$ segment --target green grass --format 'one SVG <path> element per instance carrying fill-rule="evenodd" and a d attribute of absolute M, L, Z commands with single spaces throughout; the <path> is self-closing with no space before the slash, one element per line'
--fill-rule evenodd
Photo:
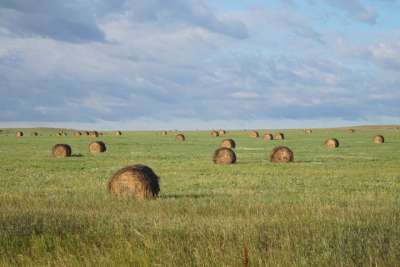
<path fill-rule="evenodd" d="M 400 132 L 393 129 L 359 128 L 353 135 L 342 129 L 316 129 L 310 137 L 299 130 L 287 130 L 285 141 L 266 142 L 261 139 L 251 139 L 245 131 L 230 132 L 225 136 L 236 140 L 238 164 L 227 166 L 215 166 L 210 159 L 222 138 L 211 138 L 208 132 L 186 132 L 187 142 L 176 143 L 173 135 L 163 136 L 154 132 L 129 132 L 120 137 L 109 134 L 99 138 L 107 144 L 108 152 L 94 157 L 87 152 L 87 144 L 94 139 L 87 137 L 64 137 L 48 136 L 57 130 L 35 129 L 43 135 L 31 138 L 27 129 L 23 138 L 15 139 L 14 130 L 2 130 L 0 138 L 0 266 L 75 266 L 79 265 L 116 266 L 244 266 L 244 248 L 248 248 L 249 266 L 400 266 Z M 107 179 L 120 168 L 134 163 L 142 163 L 150 166 L 160 177 L 160 199 L 152 201 L 121 200 L 110 197 L 106 191 Z M 268 152 L 281 143 L 294 150 L 295 162 L 290 164 L 273 164 L 267 161 Z M 74 157 L 63 159 L 53 159 L 50 154 L 51 148 L 55 143 L 67 143 L 72 146 Z M 327 137 L 337 137 L 341 147 L 330 152 L 321 145 Z M 387 143 L 380 145 L 372 144 L 373 134 L 384 134 Z"/>

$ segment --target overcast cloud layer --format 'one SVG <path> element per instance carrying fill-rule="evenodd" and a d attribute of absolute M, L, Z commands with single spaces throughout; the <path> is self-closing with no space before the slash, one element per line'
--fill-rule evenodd
<path fill-rule="evenodd" d="M 278 1 L 178 0 L 118 0 L 114 1 L 100 0 L 1 0 L 0 6 L 0 126 L 51 126 L 88 127 L 128 129 L 196 128 L 315 127 L 373 123 L 400 123 L 400 4 L 397 0 L 282 0 Z"/>

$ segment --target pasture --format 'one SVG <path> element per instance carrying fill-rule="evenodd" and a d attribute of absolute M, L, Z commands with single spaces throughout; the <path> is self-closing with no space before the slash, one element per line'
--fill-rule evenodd
<path fill-rule="evenodd" d="M 14 135 L 18 129 L 4 129 L 0 135 L 0 266 L 70 266 L 85 265 L 110 266 L 114 265 L 133 266 L 400 266 L 400 131 L 393 128 L 355 127 L 355 133 L 342 129 L 314 129 L 309 136 L 302 130 L 278 130 L 285 134 L 285 140 L 266 141 L 262 138 L 264 131 L 259 129 L 261 138 L 251 138 L 248 131 L 228 131 L 224 137 L 210 137 L 210 131 L 184 132 L 187 141 L 177 142 L 173 132 L 164 135 L 160 132 L 124 132 L 120 137 L 109 131 L 98 137 L 74 136 L 70 131 L 67 136 L 56 136 L 57 129 L 22 129 L 25 136 L 18 138 Z M 107 181 L 118 169 L 137 163 L 147 164 L 160 178 L 160 194 L 157 200 L 118 199 L 109 195 L 106 189 Z M 236 143 L 237 163 L 232 165 L 217 165 L 212 162 L 212 156 L 222 140 L 231 137 Z M 288 146 L 294 152 L 294 162 L 286 164 L 273 164 L 268 159 L 269 153 L 278 145 Z M 56 159 L 51 156 L 52 146 L 59 143 L 71 145 L 73 157 Z M 87 145 L 95 140 L 103 141 L 107 146 L 106 153 L 90 154 Z M 339 148 L 327 150 L 323 142 L 330 137 L 338 138 L 340 144 Z M 373 144 L 372 137 L 378 134 L 385 136 L 385 144 Z M 40 136 L 30 136 L 37 131 Z"/>

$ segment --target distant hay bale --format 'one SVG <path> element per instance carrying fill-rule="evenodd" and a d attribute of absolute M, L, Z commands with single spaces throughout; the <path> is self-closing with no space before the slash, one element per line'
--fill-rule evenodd
<path fill-rule="evenodd" d="M 33 136 L 35 136 L 35 137 L 39 135 L 38 132 L 34 132 L 30 134 Z"/>
<path fill-rule="evenodd" d="M 294 155 L 292 151 L 292 150 L 287 147 L 283 146 L 278 146 L 273 149 L 269 156 L 270 161 L 273 163 L 286 163 L 294 161 Z"/>
<path fill-rule="evenodd" d="M 63 136 L 63 132 L 58 132 L 57 135 L 59 136 Z"/>
<path fill-rule="evenodd" d="M 103 132 L 99 132 L 99 136 L 103 136 L 105 134 Z"/>
<path fill-rule="evenodd" d="M 72 150 L 70 146 L 66 144 L 57 144 L 53 146 L 52 153 L 53 157 L 58 158 L 66 157 L 70 157 L 72 153 Z"/>
<path fill-rule="evenodd" d="M 220 147 L 230 148 L 234 149 L 236 146 L 236 144 L 234 140 L 232 139 L 225 139 L 221 142 Z"/>
<path fill-rule="evenodd" d="M 215 151 L 213 155 L 213 159 L 212 159 L 215 164 L 232 164 L 236 163 L 236 156 L 235 152 L 231 149 L 226 147 L 221 147 Z"/>
<path fill-rule="evenodd" d="M 338 139 L 334 138 L 330 138 L 326 140 L 325 140 L 324 144 L 327 149 L 333 149 L 339 147 L 339 143 Z"/>
<path fill-rule="evenodd" d="M 116 131 L 115 134 L 117 136 L 121 136 L 122 134 L 122 132 L 120 131 Z"/>
<path fill-rule="evenodd" d="M 380 135 L 377 135 L 373 137 L 373 141 L 375 144 L 379 144 L 384 143 L 385 139 L 384 141 L 384 136 Z"/>
<path fill-rule="evenodd" d="M 226 130 L 221 129 L 221 130 L 218 131 L 219 135 L 222 136 L 226 134 Z"/>
<path fill-rule="evenodd" d="M 175 138 L 177 140 L 175 141 L 179 141 L 182 142 L 186 140 L 185 135 L 181 134 L 177 134 Z"/>
<path fill-rule="evenodd" d="M 304 129 L 305 134 L 310 135 L 312 134 L 312 129 Z"/>
<path fill-rule="evenodd" d="M 249 135 L 250 135 L 250 137 L 254 138 L 258 138 L 259 136 L 259 135 L 258 131 L 252 130 L 254 131 L 251 131 Z"/>
<path fill-rule="evenodd" d="M 162 131 L 161 135 L 162 134 L 164 136 L 168 135 L 168 132 L 166 131 Z"/>
<path fill-rule="evenodd" d="M 84 133 L 86 136 L 90 136 L 90 132 L 89 131 L 85 131 Z"/>
<path fill-rule="evenodd" d="M 210 135 L 213 137 L 218 137 L 219 136 L 219 132 L 214 130 L 212 131 L 211 131 Z"/>
<path fill-rule="evenodd" d="M 90 131 L 89 134 L 90 137 L 98 137 L 99 135 L 100 134 L 96 131 Z"/>
<path fill-rule="evenodd" d="M 17 131 L 16 133 L 16 137 L 23 137 L 24 135 L 25 134 L 21 131 Z"/>
<path fill-rule="evenodd" d="M 77 132 L 76 133 L 75 131 L 74 136 L 78 137 L 82 135 L 83 134 L 79 131 Z"/>
<path fill-rule="evenodd" d="M 96 141 L 91 143 L 90 143 L 88 147 L 89 148 L 89 152 L 92 153 L 96 154 L 97 153 L 102 153 L 106 151 L 106 146 L 104 142 L 100 141 Z"/>
<path fill-rule="evenodd" d="M 132 197 L 138 199 L 153 199 L 157 197 L 160 191 L 159 182 L 159 178 L 152 169 L 145 165 L 137 164 L 138 165 L 129 166 L 119 170 L 109 179 L 107 187 L 110 194 L 119 197 Z"/>
<path fill-rule="evenodd" d="M 276 133 L 274 137 L 275 140 L 284 140 L 285 138 L 284 134 L 280 132 L 278 133 Z"/>
<path fill-rule="evenodd" d="M 265 133 L 263 137 L 263 140 L 269 141 L 274 139 L 273 135 L 269 133 Z"/>
<path fill-rule="evenodd" d="M 349 134 L 350 133 L 354 133 L 355 131 L 355 129 L 348 129 Z"/>

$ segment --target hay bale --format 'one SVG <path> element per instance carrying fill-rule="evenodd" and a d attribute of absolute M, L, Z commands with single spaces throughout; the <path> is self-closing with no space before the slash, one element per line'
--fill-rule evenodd
<path fill-rule="evenodd" d="M 380 144 L 385 142 L 383 141 L 385 141 L 383 136 L 381 135 L 377 135 L 373 137 L 373 142 L 376 144 Z"/>
<path fill-rule="evenodd" d="M 160 191 L 159 184 L 159 177 L 154 173 L 152 169 L 145 165 L 137 164 L 138 165 L 129 166 L 119 170 L 109 179 L 107 187 L 110 194 L 119 197 L 131 197 L 139 199 L 152 199 L 157 197 Z"/>
<path fill-rule="evenodd" d="M 252 130 L 254 131 L 251 131 L 249 135 L 250 135 L 250 137 L 254 138 L 258 138 L 259 136 L 259 135 L 258 131 Z"/>
<path fill-rule="evenodd" d="M 57 135 L 59 136 L 63 136 L 63 133 L 62 132 L 58 132 Z"/>
<path fill-rule="evenodd" d="M 214 130 L 212 131 L 211 131 L 210 135 L 213 137 L 218 137 L 219 136 L 219 132 Z"/>
<path fill-rule="evenodd" d="M 312 129 L 304 129 L 305 134 L 307 135 L 311 135 L 312 133 Z"/>
<path fill-rule="evenodd" d="M 334 138 L 330 138 L 326 140 L 325 140 L 324 144 L 327 149 L 333 149 L 339 147 L 339 143 L 338 139 Z"/>
<path fill-rule="evenodd" d="M 177 140 L 175 141 L 179 141 L 182 142 L 186 140 L 185 135 L 181 134 L 177 134 L 175 138 Z"/>
<path fill-rule="evenodd" d="M 220 130 L 218 131 L 220 132 L 218 132 L 220 136 L 222 136 L 226 134 L 226 131 L 222 129 Z"/>
<path fill-rule="evenodd" d="M 86 136 L 90 136 L 90 132 L 89 131 L 85 131 L 84 133 Z"/>
<path fill-rule="evenodd" d="M 269 141 L 274 139 L 273 135 L 269 133 L 265 133 L 263 137 L 263 140 Z"/>
<path fill-rule="evenodd" d="M 355 131 L 355 129 L 348 129 L 349 134 L 350 133 L 354 133 Z"/>
<path fill-rule="evenodd" d="M 236 146 L 236 144 L 234 140 L 232 139 L 225 139 L 221 142 L 220 147 L 230 148 L 234 149 Z"/>
<path fill-rule="evenodd" d="M 52 149 L 52 153 L 53 157 L 58 158 L 66 157 L 70 157 L 72 154 L 72 150 L 70 146 L 66 144 L 55 144 Z"/>
<path fill-rule="evenodd" d="M 16 137 L 23 137 L 24 135 L 25 134 L 21 131 L 17 131 L 16 133 Z"/>
<path fill-rule="evenodd" d="M 294 160 L 294 156 L 292 150 L 287 147 L 283 146 L 278 146 L 273 149 L 269 156 L 269 158 L 272 163 L 286 163 L 291 162 Z"/>
<path fill-rule="evenodd" d="M 164 136 L 168 135 L 168 132 L 167 131 L 163 131 L 160 133 Z"/>
<path fill-rule="evenodd" d="M 122 132 L 120 131 L 116 131 L 115 134 L 117 136 L 121 136 L 122 134 Z"/>
<path fill-rule="evenodd" d="M 104 142 L 100 141 L 97 141 L 90 143 L 88 147 L 90 153 L 94 153 L 94 154 L 98 153 L 102 153 L 106 151 L 106 146 Z"/>
<path fill-rule="evenodd" d="M 276 133 L 274 137 L 275 140 L 284 140 L 285 138 L 284 134 L 280 132 L 278 133 Z"/>
<path fill-rule="evenodd" d="M 215 151 L 213 155 L 213 159 L 212 159 L 215 164 L 232 164 L 236 163 L 236 157 L 235 153 L 232 149 L 225 147 L 221 147 Z"/>
<path fill-rule="evenodd" d="M 75 132 L 74 135 L 74 136 L 78 137 L 82 135 L 82 133 L 78 131 L 79 132 Z"/>
<path fill-rule="evenodd" d="M 39 132 L 35 132 L 31 133 L 31 136 L 35 136 L 35 137 L 40 135 L 37 133 Z"/>
<path fill-rule="evenodd" d="M 89 134 L 90 137 L 98 137 L 99 135 L 100 134 L 96 131 L 90 131 Z"/>

